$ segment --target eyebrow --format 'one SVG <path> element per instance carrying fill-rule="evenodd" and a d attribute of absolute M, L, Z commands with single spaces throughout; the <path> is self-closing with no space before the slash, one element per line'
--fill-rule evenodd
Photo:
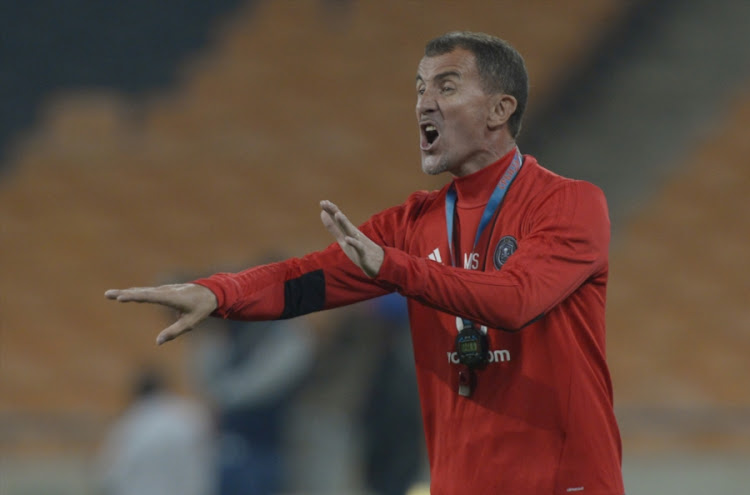
<path fill-rule="evenodd" d="M 453 70 L 442 72 L 434 76 L 433 80 L 438 81 L 445 79 L 452 76 L 459 78 L 458 79 L 462 78 L 460 72 Z M 418 73 L 416 77 L 416 82 L 424 82 L 424 79 Z"/>

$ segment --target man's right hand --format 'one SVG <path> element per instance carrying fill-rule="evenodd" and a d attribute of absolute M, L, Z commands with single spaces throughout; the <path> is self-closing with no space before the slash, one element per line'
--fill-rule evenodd
<path fill-rule="evenodd" d="M 156 287 L 144 287 L 124 289 L 113 289 L 105 291 L 105 297 L 122 302 L 142 302 L 162 305 L 178 311 L 179 315 L 177 320 L 159 334 L 156 341 L 158 345 L 174 339 L 180 335 L 191 330 L 210 315 L 217 308 L 217 300 L 212 291 L 200 285 L 187 283 L 189 284 L 175 284 Z"/>

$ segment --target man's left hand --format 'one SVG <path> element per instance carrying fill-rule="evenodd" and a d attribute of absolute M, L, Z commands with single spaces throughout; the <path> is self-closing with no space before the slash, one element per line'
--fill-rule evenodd
<path fill-rule="evenodd" d="M 338 207 L 330 201 L 325 200 L 320 202 L 321 210 L 321 219 L 326 228 L 334 237 L 346 255 L 371 278 L 376 277 L 384 260 L 384 250 L 377 244 L 366 236 L 354 225 L 348 219 Z"/>

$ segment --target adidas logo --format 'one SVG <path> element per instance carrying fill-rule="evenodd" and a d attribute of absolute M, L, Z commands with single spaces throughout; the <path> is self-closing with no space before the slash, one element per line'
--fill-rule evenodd
<path fill-rule="evenodd" d="M 435 261 L 439 263 L 442 263 L 442 261 L 440 253 L 439 248 L 435 248 L 432 253 L 428 254 L 428 259 Z"/>

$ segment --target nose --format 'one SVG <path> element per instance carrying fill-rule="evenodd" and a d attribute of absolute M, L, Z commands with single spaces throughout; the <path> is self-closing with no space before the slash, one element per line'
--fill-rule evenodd
<path fill-rule="evenodd" d="M 425 92 L 417 97 L 416 109 L 417 117 L 423 116 L 428 114 L 437 110 L 437 103 L 435 98 L 433 92 L 426 88 Z"/>

